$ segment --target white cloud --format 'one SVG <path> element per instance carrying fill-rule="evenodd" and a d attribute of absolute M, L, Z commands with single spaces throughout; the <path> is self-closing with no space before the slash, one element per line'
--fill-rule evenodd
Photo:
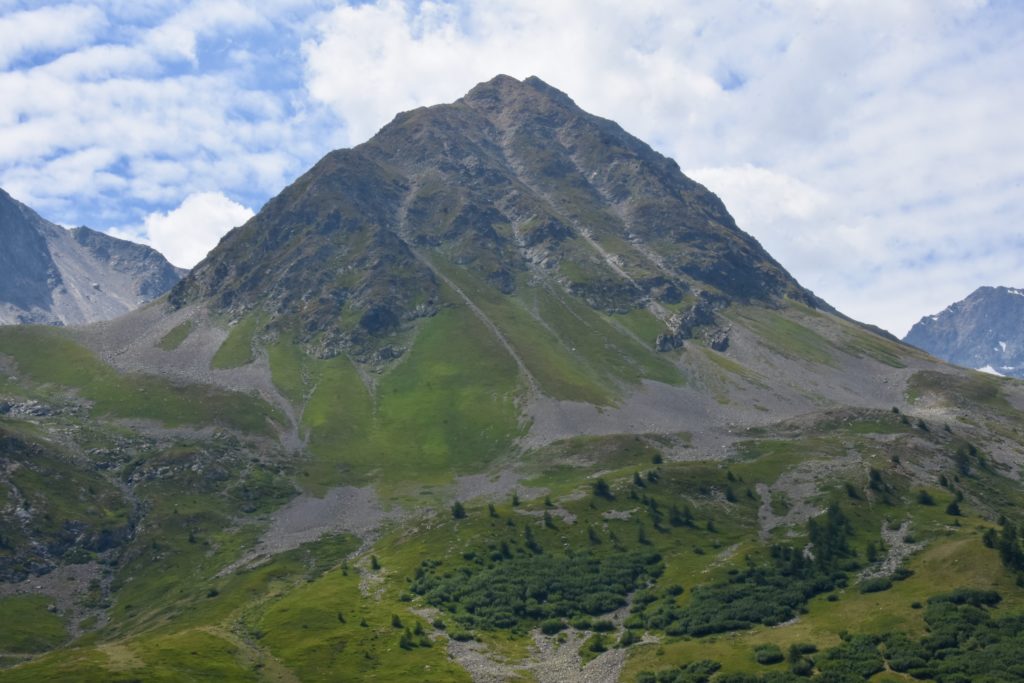
<path fill-rule="evenodd" d="M 0 68 L 4 68 L 19 57 L 42 52 L 71 48 L 86 44 L 106 23 L 106 17 L 100 9 L 89 6 L 78 6 L 69 4 L 55 7 L 44 7 L 32 10 L 16 12 L 0 17 Z"/>
<path fill-rule="evenodd" d="M 147 244 L 160 252 L 172 263 L 181 267 L 191 268 L 206 256 L 224 234 L 234 227 L 241 225 L 254 215 L 252 210 L 235 202 L 218 192 L 204 192 L 190 195 L 177 208 L 168 212 L 155 212 L 146 217 L 142 225 L 133 229 L 112 229 L 107 232 L 114 236 Z"/>

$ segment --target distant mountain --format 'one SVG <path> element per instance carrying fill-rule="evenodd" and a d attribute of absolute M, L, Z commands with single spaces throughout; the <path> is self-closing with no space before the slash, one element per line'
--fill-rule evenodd
<path fill-rule="evenodd" d="M 187 272 L 171 265 L 161 254 L 149 247 L 118 239 L 84 227 L 69 230 L 45 220 L 31 209 L 0 190 L 0 324 L 37 323 L 65 325 L 87 323 L 110 319 L 134 309 L 166 292 Z"/>
<path fill-rule="evenodd" d="M 938 314 L 923 317 L 907 334 L 904 341 L 952 363 L 967 367 L 1024 379 L 1024 289 L 985 286 L 979 288 L 963 300 L 953 304 Z"/>

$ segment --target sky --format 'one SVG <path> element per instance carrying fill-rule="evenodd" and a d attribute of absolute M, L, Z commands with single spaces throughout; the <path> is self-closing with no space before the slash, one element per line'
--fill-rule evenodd
<path fill-rule="evenodd" d="M 328 151 L 361 143 L 404 109 L 450 101 L 498 73 L 542 78 L 592 113 L 612 119 L 679 163 L 685 173 L 720 195 L 742 228 L 753 235 L 803 284 L 848 315 L 903 335 L 913 323 L 986 285 L 1024 286 L 1024 2 L 1017 0 L 453 0 L 330 2 L 323 0 L 109 0 L 62 2 L 0 0 L 0 186 L 53 222 L 90 227 L 152 245 L 178 266 L 191 267 L 233 226 L 239 225 Z"/>

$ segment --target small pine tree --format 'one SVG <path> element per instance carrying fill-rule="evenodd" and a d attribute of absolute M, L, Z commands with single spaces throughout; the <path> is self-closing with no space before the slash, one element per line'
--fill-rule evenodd
<path fill-rule="evenodd" d="M 531 526 L 527 524 L 524 531 L 524 536 L 525 546 L 538 555 L 542 552 L 542 548 L 537 542 Z"/>
<path fill-rule="evenodd" d="M 549 495 L 545 496 L 544 503 L 545 507 L 554 507 L 554 505 Z"/>
<path fill-rule="evenodd" d="M 398 614 L 391 614 L 391 623 L 392 627 L 397 628 L 402 628 L 403 624 Z"/>
<path fill-rule="evenodd" d="M 956 516 L 961 516 L 961 511 L 959 505 L 957 501 L 951 501 L 947 506 L 945 511 L 947 515 Z"/>
<path fill-rule="evenodd" d="M 707 521 L 706 526 L 707 531 L 712 532 L 716 532 L 716 527 L 714 523 L 713 519 L 709 518 Z"/>
<path fill-rule="evenodd" d="M 452 515 L 454 519 L 462 519 L 466 517 L 466 511 L 464 507 L 461 502 L 455 501 L 451 508 Z"/>
<path fill-rule="evenodd" d="M 601 543 L 601 540 L 597 532 L 593 526 L 588 526 L 588 538 L 591 543 L 596 545 Z"/>
<path fill-rule="evenodd" d="M 663 463 L 663 458 L 661 454 L 659 453 L 655 453 L 652 458 L 652 463 L 656 465 L 659 465 Z"/>
<path fill-rule="evenodd" d="M 400 648 L 406 650 L 410 650 L 414 648 L 415 644 L 412 636 L 407 627 L 400 638 L 399 643 Z"/>
<path fill-rule="evenodd" d="M 643 481 L 638 472 L 634 472 L 633 477 L 633 484 L 638 487 L 643 488 L 645 485 Z"/>
<path fill-rule="evenodd" d="M 602 478 L 598 478 L 593 485 L 593 492 L 595 496 L 609 500 L 613 498 L 610 488 L 606 480 Z"/>
<path fill-rule="evenodd" d="M 370 562 L 371 569 L 375 571 L 379 570 L 381 567 L 380 563 L 376 555 L 371 555 Z"/>
<path fill-rule="evenodd" d="M 866 558 L 869 563 L 875 563 L 878 559 L 878 550 L 876 544 L 873 542 L 869 542 L 867 545 L 865 554 Z"/>
<path fill-rule="evenodd" d="M 498 516 L 497 512 L 493 503 L 488 503 L 488 510 L 489 516 L 493 518 L 497 518 Z"/>
<path fill-rule="evenodd" d="M 543 517 L 543 521 L 546 528 L 554 529 L 555 525 L 552 516 L 549 511 L 545 510 Z"/>
<path fill-rule="evenodd" d="M 340 623 L 346 623 L 346 621 L 344 615 L 342 611 L 338 611 L 337 614 L 337 618 Z"/>
<path fill-rule="evenodd" d="M 511 503 L 513 507 L 516 507 L 520 505 L 520 500 L 517 491 L 513 491 L 512 496 Z"/>

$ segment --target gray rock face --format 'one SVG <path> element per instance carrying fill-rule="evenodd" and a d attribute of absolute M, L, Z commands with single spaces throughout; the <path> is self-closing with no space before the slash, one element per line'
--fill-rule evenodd
<path fill-rule="evenodd" d="M 984 370 L 1008 376 L 1024 378 L 1024 289 L 985 286 L 978 289 L 965 299 L 953 304 L 938 314 L 924 317 L 908 333 L 904 341 L 952 363 L 971 368 Z"/>
<path fill-rule="evenodd" d="M 0 189 L 0 324 L 38 323 L 63 325 L 87 323 L 110 319 L 127 312 L 159 296 L 171 288 L 187 272 L 170 265 L 163 256 L 151 248 L 109 236 L 84 227 L 67 230 L 42 218 L 31 209 Z"/>

